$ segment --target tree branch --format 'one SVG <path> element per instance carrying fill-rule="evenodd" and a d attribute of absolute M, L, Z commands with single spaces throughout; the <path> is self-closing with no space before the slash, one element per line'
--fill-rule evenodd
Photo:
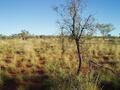
<path fill-rule="evenodd" d="M 85 28 L 88 22 L 91 17 L 91 16 L 90 14 L 86 21 L 81 30 L 80 31 L 80 35 L 79 33 L 78 39 L 80 39 Z"/>

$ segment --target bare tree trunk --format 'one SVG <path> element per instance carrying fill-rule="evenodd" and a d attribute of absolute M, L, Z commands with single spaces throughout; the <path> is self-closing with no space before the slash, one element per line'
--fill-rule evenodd
<path fill-rule="evenodd" d="M 64 52 L 65 52 L 64 45 L 64 37 L 62 40 L 62 45 L 61 50 L 62 48 L 61 57 L 63 60 Z"/>
<path fill-rule="evenodd" d="M 61 59 L 63 59 L 64 51 L 65 53 L 64 42 L 64 34 L 62 29 L 61 32 L 61 51 L 62 49 L 61 55 Z"/>
<path fill-rule="evenodd" d="M 78 56 L 79 61 L 78 59 L 78 64 L 77 75 L 79 75 L 81 70 L 82 60 L 82 56 L 80 52 L 80 45 L 79 40 L 76 39 L 76 43 Z"/>

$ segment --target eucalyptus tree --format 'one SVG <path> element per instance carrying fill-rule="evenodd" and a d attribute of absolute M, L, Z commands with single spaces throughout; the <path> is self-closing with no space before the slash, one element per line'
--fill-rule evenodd
<path fill-rule="evenodd" d="M 100 32 L 103 37 L 103 39 L 107 36 L 108 36 L 110 32 L 114 30 L 114 28 L 112 24 L 97 24 L 96 26 Z"/>

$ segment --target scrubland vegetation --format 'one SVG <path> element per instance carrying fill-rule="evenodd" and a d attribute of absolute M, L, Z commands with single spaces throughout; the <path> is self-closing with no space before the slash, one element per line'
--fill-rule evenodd
<path fill-rule="evenodd" d="M 42 36 L 32 35 L 27 31 L 25 29 L 21 31 L 21 33 L 11 35 L 7 36 L 0 34 L 0 90 L 120 90 L 120 37 L 114 36 L 114 37 L 109 33 L 115 29 L 112 23 L 107 23 L 109 24 L 95 22 L 95 17 L 91 15 L 83 14 L 83 12 L 86 6 L 84 0 L 65 0 L 59 5 L 54 7 L 53 9 L 58 15 L 59 19 L 57 20 L 58 28 L 61 34 L 58 34 L 58 36 Z M 96 35 L 96 32 L 101 33 L 101 36 Z M 45 25 L 47 27 L 51 27 L 46 25 Z"/>
<path fill-rule="evenodd" d="M 105 40 L 101 38 L 99 38 L 85 39 L 85 43 L 84 43 L 82 52 L 83 56 L 83 62 L 81 71 L 80 75 L 76 75 L 77 65 L 78 67 L 77 58 L 78 59 L 74 41 L 66 37 L 65 39 L 64 46 L 65 51 L 62 57 L 61 55 L 61 51 L 62 53 L 60 39 L 59 37 L 50 37 L 52 38 L 43 37 L 41 38 L 34 38 L 25 40 L 19 39 L 12 39 L 0 40 L 1 44 L 0 45 L 0 87 L 1 90 L 120 90 L 120 39 L 118 38 L 110 40 L 109 39 Z M 89 63 L 90 60 L 94 61 L 97 64 L 93 65 L 92 66 L 90 70 Z M 100 65 L 102 66 L 97 66 Z"/>

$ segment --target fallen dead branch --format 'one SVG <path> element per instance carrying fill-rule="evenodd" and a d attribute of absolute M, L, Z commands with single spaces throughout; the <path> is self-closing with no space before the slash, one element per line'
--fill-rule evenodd
<path fill-rule="evenodd" d="M 119 77 L 120 76 L 117 71 L 115 71 L 112 69 L 108 67 L 106 67 L 103 65 L 101 65 L 91 60 L 89 60 L 89 68 L 90 72 L 93 70 L 102 69 L 106 69 L 108 71 L 112 72 L 115 76 Z"/>

